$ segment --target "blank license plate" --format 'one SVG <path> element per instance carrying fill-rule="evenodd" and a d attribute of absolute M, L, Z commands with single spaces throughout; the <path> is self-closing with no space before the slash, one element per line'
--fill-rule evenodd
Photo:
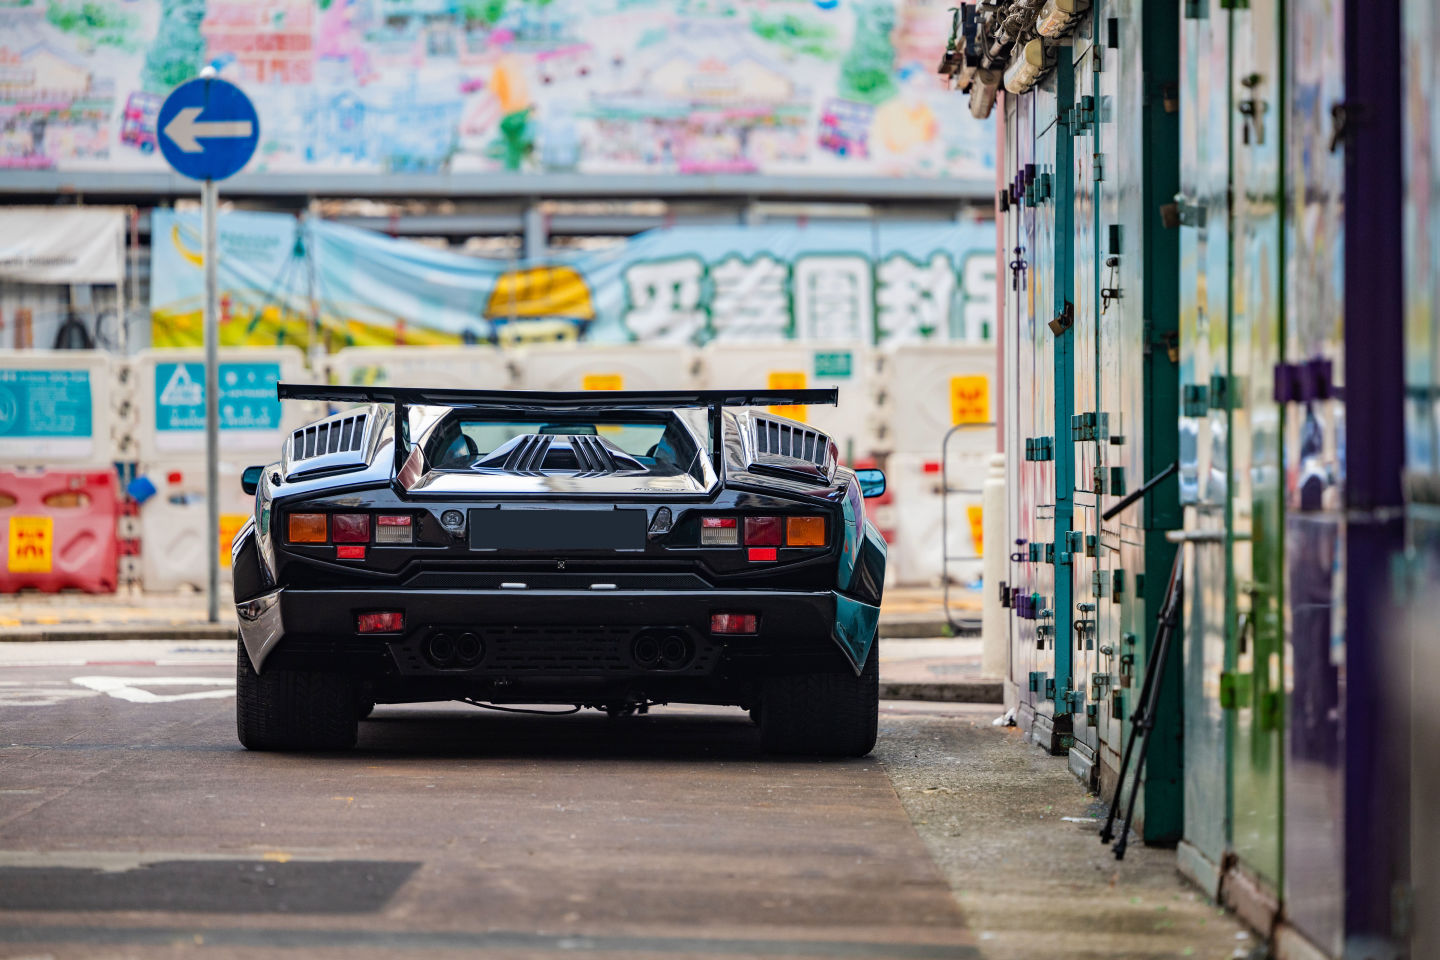
<path fill-rule="evenodd" d="M 500 508 L 469 511 L 471 549 L 529 551 L 601 550 L 644 550 L 648 516 L 644 509 L 597 510 L 549 510 Z"/>

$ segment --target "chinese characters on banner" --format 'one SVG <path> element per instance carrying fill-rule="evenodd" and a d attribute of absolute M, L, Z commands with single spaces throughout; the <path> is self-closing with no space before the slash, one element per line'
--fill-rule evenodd
<path fill-rule="evenodd" d="M 669 343 L 760 342 L 782 339 L 887 343 L 937 341 L 987 342 L 995 323 L 995 264 L 993 224 L 975 223 L 671 227 L 634 236 L 622 248 L 532 261 L 486 260 L 321 220 L 299 221 L 285 214 L 234 212 L 220 217 L 221 342 L 227 345 L 307 344 L 317 328 L 329 350 L 355 345 L 499 343 L 566 340 Z M 162 210 L 154 214 L 151 287 L 152 340 L 155 347 L 198 346 L 202 287 L 198 216 Z"/>

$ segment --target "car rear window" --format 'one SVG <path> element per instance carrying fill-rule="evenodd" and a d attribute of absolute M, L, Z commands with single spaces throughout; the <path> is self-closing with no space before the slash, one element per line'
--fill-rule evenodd
<path fill-rule="evenodd" d="M 465 469 L 495 450 L 523 435 L 587 435 L 601 437 L 657 473 L 689 472 L 697 452 L 690 434 L 675 419 L 602 419 L 555 416 L 524 418 L 467 417 L 460 414 L 438 427 L 428 448 L 429 459 L 440 469 Z"/>

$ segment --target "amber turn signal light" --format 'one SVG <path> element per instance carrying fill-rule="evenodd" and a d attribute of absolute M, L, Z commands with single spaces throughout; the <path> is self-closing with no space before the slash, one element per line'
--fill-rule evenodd
<path fill-rule="evenodd" d="M 823 517 L 789 517 L 786 522 L 786 545 L 791 546 L 824 546 L 826 542 L 825 521 Z"/>
<path fill-rule="evenodd" d="M 294 543 L 327 543 L 327 522 L 325 514 L 290 514 L 288 522 L 288 541 Z"/>

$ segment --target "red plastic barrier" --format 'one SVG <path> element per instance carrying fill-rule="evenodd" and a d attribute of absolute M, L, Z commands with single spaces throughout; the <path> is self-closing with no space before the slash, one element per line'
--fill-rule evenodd
<path fill-rule="evenodd" d="M 26 587 L 52 593 L 70 587 L 93 593 L 115 592 L 118 573 L 117 519 L 119 512 L 116 475 L 110 471 L 62 471 L 24 472 L 0 471 L 0 593 L 13 593 Z"/>

